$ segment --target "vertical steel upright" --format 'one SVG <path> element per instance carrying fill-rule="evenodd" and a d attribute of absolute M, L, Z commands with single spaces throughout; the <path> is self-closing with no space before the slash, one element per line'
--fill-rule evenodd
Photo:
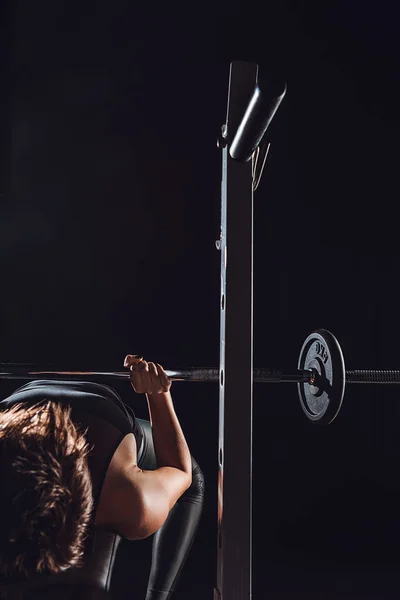
<path fill-rule="evenodd" d="M 229 148 L 251 97 L 257 78 L 257 64 L 234 62 L 230 67 L 228 102 L 226 122 L 223 126 L 219 144 L 222 150 L 221 221 L 221 235 L 219 243 L 221 254 L 220 361 L 219 433 L 218 522 L 217 584 L 214 593 L 215 600 L 250 600 L 252 596 L 252 463 L 253 431 L 253 190 L 252 161 L 241 163 L 233 160 L 229 154 Z"/>

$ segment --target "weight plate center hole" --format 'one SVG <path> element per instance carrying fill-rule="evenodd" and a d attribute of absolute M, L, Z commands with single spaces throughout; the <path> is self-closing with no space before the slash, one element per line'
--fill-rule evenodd
<path fill-rule="evenodd" d="M 310 393 L 315 396 L 321 396 L 324 390 L 322 384 L 323 380 L 326 379 L 326 374 L 325 369 L 323 363 L 318 357 L 314 357 L 316 358 L 311 359 L 306 368 L 314 371 L 315 375 L 313 382 L 309 386 Z"/>

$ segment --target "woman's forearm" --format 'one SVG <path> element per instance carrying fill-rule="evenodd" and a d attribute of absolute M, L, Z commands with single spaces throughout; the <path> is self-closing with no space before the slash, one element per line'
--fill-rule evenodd
<path fill-rule="evenodd" d="M 173 405 L 172 397 L 169 391 L 155 394 L 146 394 L 152 427 L 152 432 L 155 451 L 158 467 L 167 466 L 176 468 L 191 475 L 192 468 L 190 452 Z"/>

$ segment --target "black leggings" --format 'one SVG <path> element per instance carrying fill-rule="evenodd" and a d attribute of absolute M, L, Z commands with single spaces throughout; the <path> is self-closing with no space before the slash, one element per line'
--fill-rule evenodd
<path fill-rule="evenodd" d="M 201 516 L 204 502 L 204 478 L 199 466 L 192 456 L 192 482 L 190 486 L 178 500 L 170 512 L 164 525 L 153 535 L 152 560 L 146 596 L 145 600 L 169 600 L 172 596 L 174 589 L 195 537 Z M 155 470 L 157 465 L 150 422 L 136 418 L 136 422 L 141 434 L 140 445 L 138 449 L 138 467 L 147 470 Z"/>

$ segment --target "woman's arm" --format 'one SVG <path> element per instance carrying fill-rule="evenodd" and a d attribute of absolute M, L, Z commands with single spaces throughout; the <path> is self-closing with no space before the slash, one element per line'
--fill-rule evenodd
<path fill-rule="evenodd" d="M 192 468 L 190 452 L 174 408 L 170 391 L 171 383 L 161 365 L 150 364 L 138 357 L 129 355 L 125 360 L 125 366 L 130 367 L 131 383 L 137 393 L 146 393 L 150 415 L 155 453 L 159 468 L 153 471 L 144 471 L 136 465 L 130 465 L 124 472 L 124 478 L 120 485 L 120 492 L 124 499 L 120 513 L 119 523 L 123 535 L 129 539 L 141 539 L 150 535 L 159 529 L 165 521 L 169 512 L 179 498 L 190 485 L 192 481 Z"/>

